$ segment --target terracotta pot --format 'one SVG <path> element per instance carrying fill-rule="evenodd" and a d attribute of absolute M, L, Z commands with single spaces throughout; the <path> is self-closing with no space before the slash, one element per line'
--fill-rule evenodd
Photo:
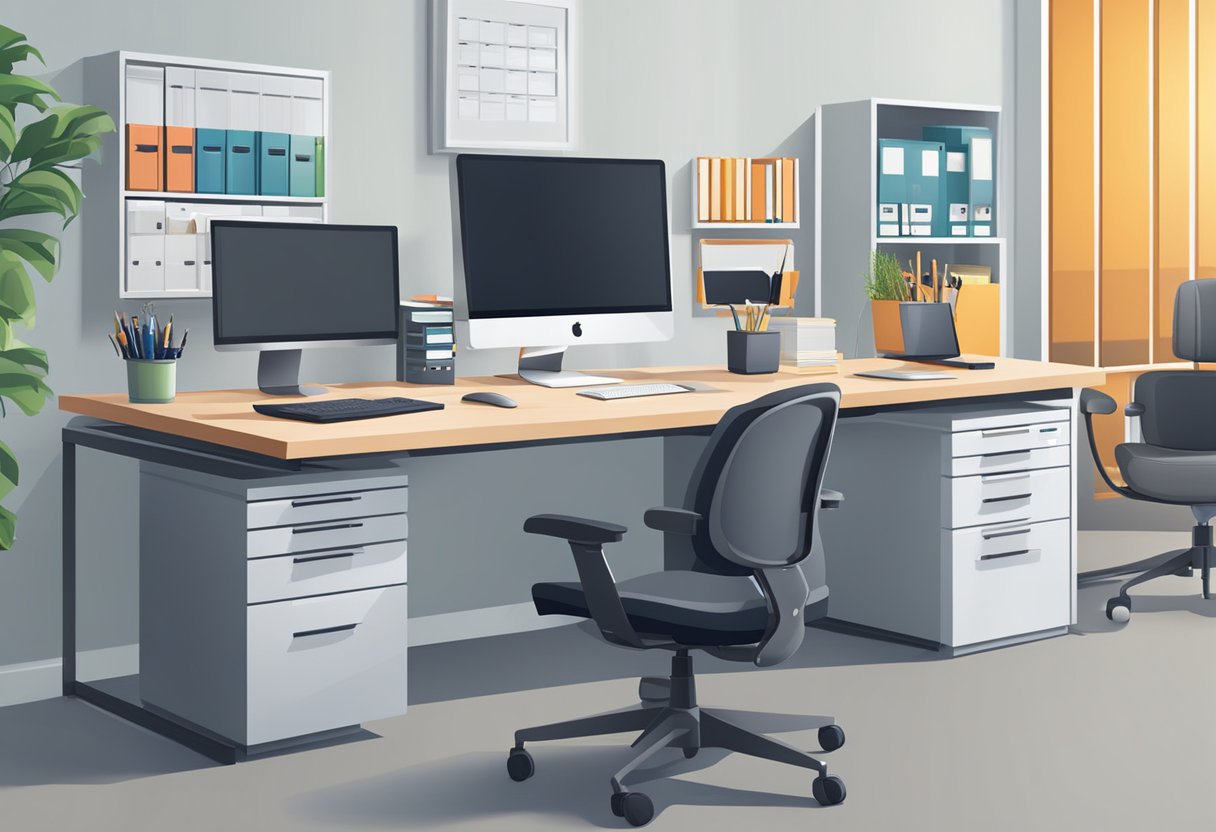
<path fill-rule="evenodd" d="M 878 354 L 891 353 L 898 354 L 903 352 L 903 342 L 900 309 L 901 300 L 870 300 L 871 308 L 875 349 Z"/>

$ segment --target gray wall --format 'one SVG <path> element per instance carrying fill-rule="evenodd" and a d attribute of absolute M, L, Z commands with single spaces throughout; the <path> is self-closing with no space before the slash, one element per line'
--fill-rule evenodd
<path fill-rule="evenodd" d="M 1013 0 L 862 0 L 848 3 L 824 0 L 583 0 L 581 154 L 663 157 L 672 179 L 677 331 L 671 343 L 576 349 L 568 362 L 586 367 L 723 361 L 723 321 L 691 314 L 693 249 L 688 212 L 689 160 L 697 154 L 762 154 L 789 147 L 810 162 L 807 124 L 817 104 L 875 96 L 999 103 L 1014 118 L 1009 81 L 1013 60 Z M 27 34 L 48 58 L 48 76 L 70 96 L 81 95 L 81 57 L 119 49 L 320 68 L 333 70 L 332 215 L 337 222 L 391 222 L 400 226 L 403 294 L 450 290 L 452 269 L 449 158 L 427 156 L 427 10 L 423 0 L 214 0 L 210 4 L 26 0 L 5 4 L 0 21 Z M 418 460 L 414 481 L 451 499 L 414 500 L 412 510 L 430 509 L 428 522 L 412 517 L 412 610 L 424 614 L 525 601 L 523 588 L 535 576 L 570 577 L 568 556 L 520 557 L 528 548 L 514 525 L 534 506 L 574 511 L 582 501 L 567 496 L 598 476 L 610 484 L 589 495 L 582 509 L 637 526 L 636 507 L 661 500 L 664 487 L 653 444 L 643 442 L 551 448 L 527 457 L 528 478 L 520 480 L 520 453 L 507 452 Z M 0 560 L 0 666 L 59 655 L 59 428 L 64 421 L 53 405 L 33 420 L 11 412 L 0 426 L 24 465 L 21 486 L 7 501 L 20 515 L 18 545 Z M 65 264 L 53 285 L 39 287 L 39 326 L 27 339 L 50 350 L 53 387 L 61 393 L 123 390 L 122 368 L 101 338 L 118 295 L 111 263 L 89 261 L 75 226 L 64 237 Z M 82 592 L 86 592 L 84 648 L 133 642 L 134 597 L 124 589 L 133 574 L 133 465 L 90 453 L 82 455 Z M 193 330 L 192 347 L 179 370 L 183 390 L 252 384 L 254 356 L 210 350 L 209 307 L 199 300 L 157 304 Z M 326 381 L 393 377 L 391 348 L 310 353 L 305 374 Z M 508 350 L 457 357 L 462 374 L 510 371 L 515 358 Z M 641 533 L 627 558 L 633 570 L 660 563 L 645 548 L 658 545 Z M 809 230 L 798 236 L 800 263 L 809 279 Z M 536 495 L 504 500 L 503 493 L 522 484 Z M 446 551 L 424 551 L 424 541 L 440 539 L 446 529 Z M 803 178 L 804 218 L 809 229 L 810 191 Z M 614 501 L 610 495 L 627 484 L 638 493 Z M 1022 266 L 1017 280 L 1038 278 Z"/>

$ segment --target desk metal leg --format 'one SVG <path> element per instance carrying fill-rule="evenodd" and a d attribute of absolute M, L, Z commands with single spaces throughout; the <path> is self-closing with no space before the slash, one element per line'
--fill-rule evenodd
<path fill-rule="evenodd" d="M 76 603 L 77 599 L 76 562 L 76 444 L 65 440 L 62 444 L 62 690 L 64 695 L 75 694 L 76 672 Z"/>

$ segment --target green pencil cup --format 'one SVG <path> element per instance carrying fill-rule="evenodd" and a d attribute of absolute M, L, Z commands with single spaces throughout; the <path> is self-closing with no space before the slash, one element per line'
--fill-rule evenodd
<path fill-rule="evenodd" d="M 155 360 L 129 359 L 125 362 L 127 367 L 129 402 L 134 403 L 169 403 L 174 401 L 176 384 L 176 360 L 172 359 Z"/>

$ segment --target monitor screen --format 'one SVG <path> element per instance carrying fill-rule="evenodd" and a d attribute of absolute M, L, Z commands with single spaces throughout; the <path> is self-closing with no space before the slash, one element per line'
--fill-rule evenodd
<path fill-rule="evenodd" d="M 457 165 L 466 300 L 469 319 L 671 311 L 671 290 L 665 166 L 661 160 L 634 160 L 460 155 Z"/>
<path fill-rule="evenodd" d="M 212 221 L 214 338 L 216 345 L 396 339 L 398 299 L 397 227 L 262 222 Z"/>

